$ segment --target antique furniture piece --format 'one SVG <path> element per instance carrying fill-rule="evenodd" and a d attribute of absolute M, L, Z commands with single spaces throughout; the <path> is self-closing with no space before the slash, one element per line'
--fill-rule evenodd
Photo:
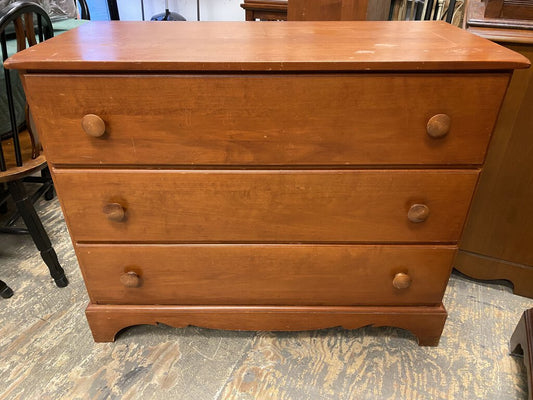
<path fill-rule="evenodd" d="M 456 249 L 496 117 L 513 69 L 528 67 L 527 60 L 516 53 L 443 22 L 340 22 L 261 23 L 231 22 L 164 24 L 133 22 L 90 23 L 11 58 L 5 66 L 22 71 L 26 92 L 49 159 L 58 193 L 90 297 L 86 314 L 96 341 L 111 341 L 119 330 L 129 325 L 163 323 L 179 327 L 189 324 L 220 329 L 289 330 L 388 325 L 413 330 L 422 345 L 437 345 L 447 314 L 441 302 Z"/>
<path fill-rule="evenodd" d="M 388 20 L 391 6 L 391 0 L 315 0 L 311 1 L 305 0 L 290 0 L 288 10 L 288 20 L 295 21 L 319 21 L 376 20 Z"/>
<path fill-rule="evenodd" d="M 6 107 L 5 112 L 9 115 L 10 127 L 10 132 L 0 132 L 0 185 L 7 185 L 8 193 L 0 193 L 0 205 L 7 200 L 7 194 L 11 196 L 16 205 L 18 211 L 28 229 L 13 228 L 9 222 L 6 227 L 0 228 L 0 232 L 7 233 L 30 233 L 34 242 L 58 287 L 64 287 L 68 285 L 68 281 L 60 264 L 47 234 L 33 206 L 33 201 L 45 194 L 51 198 L 53 188 L 48 171 L 42 177 L 30 176 L 37 172 L 46 170 L 47 165 L 45 157 L 40 152 L 40 144 L 37 137 L 31 130 L 29 124 L 21 128 L 18 122 L 14 88 L 17 82 L 16 72 L 4 69 L 2 86 L 6 91 L 1 94 L 2 102 Z M 52 25 L 50 19 L 43 8 L 36 4 L 28 2 L 18 2 L 9 5 L 0 11 L 0 40 L 2 55 L 4 62 L 8 57 L 8 49 L 14 52 L 24 50 L 27 45 L 31 47 L 53 36 Z M 23 179 L 42 184 L 33 196 L 29 195 L 24 186 Z M 4 282 L 0 281 L 0 296 L 6 298 L 11 297 L 14 293 Z M 24 103 L 23 98 L 19 108 L 22 119 L 29 120 L 29 111 L 24 112 Z M 7 39 L 9 33 L 16 39 L 11 43 L 16 49 L 11 49 Z"/>
<path fill-rule="evenodd" d="M 526 368 L 527 375 L 528 393 L 529 393 L 528 400 L 533 400 L 533 378 L 532 374 L 533 368 L 533 309 L 528 309 L 523 314 L 515 329 L 510 341 L 510 349 L 512 354 L 517 355 L 523 355 L 523 361 Z"/>
<path fill-rule="evenodd" d="M 533 14 L 533 2 L 526 0 L 484 0 L 484 10 L 483 17 L 487 19 L 495 18 L 498 19 L 507 19 L 516 20 L 529 19 Z"/>
<path fill-rule="evenodd" d="M 533 148 L 533 119 L 530 114 L 533 109 L 533 69 L 516 71 L 511 81 L 494 133 L 488 153 L 486 163 L 473 203 L 460 246 L 460 250 L 454 265 L 458 270 L 472 277 L 480 279 L 505 279 L 514 283 L 514 293 L 533 298 L 533 201 L 533 170 L 532 166 Z M 533 12 L 529 14 L 530 20 L 504 20 L 484 17 L 485 3 L 478 1 L 470 1 L 465 26 L 472 32 L 495 41 L 533 60 Z M 529 16 L 523 12 L 523 17 Z"/>
<path fill-rule="evenodd" d="M 258 20 L 263 21 L 282 21 L 287 20 L 287 16 L 288 0 L 244 0 L 241 6 L 245 11 L 245 17 L 246 21 L 254 21 Z"/>

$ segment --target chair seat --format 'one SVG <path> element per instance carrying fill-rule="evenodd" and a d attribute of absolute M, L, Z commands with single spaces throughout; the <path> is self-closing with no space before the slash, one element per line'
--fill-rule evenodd
<path fill-rule="evenodd" d="M 32 160 L 32 145 L 29 132 L 26 130 L 19 133 L 19 139 L 23 164 L 20 168 L 16 166 L 15 156 L 11 149 L 13 149 L 13 139 L 2 140 L 2 147 L 4 150 L 4 154 L 7 167 L 7 171 L 0 171 L 0 182 L 6 182 L 25 177 L 45 167 L 46 165 L 46 159 L 44 155 L 40 155 Z"/>

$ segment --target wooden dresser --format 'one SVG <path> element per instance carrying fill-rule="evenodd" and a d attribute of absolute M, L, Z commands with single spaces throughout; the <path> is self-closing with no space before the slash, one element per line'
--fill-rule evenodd
<path fill-rule="evenodd" d="M 447 314 L 441 302 L 453 259 L 497 114 L 513 69 L 528 67 L 524 56 L 441 22 L 160 23 L 109 22 L 90 23 L 10 58 L 6 67 L 21 70 L 28 100 L 42 139 L 90 298 L 86 313 L 95 341 L 112 341 L 119 330 L 130 325 L 163 323 L 178 327 L 193 325 L 220 329 L 287 330 L 391 325 L 413 331 L 422 345 L 437 345 Z"/>

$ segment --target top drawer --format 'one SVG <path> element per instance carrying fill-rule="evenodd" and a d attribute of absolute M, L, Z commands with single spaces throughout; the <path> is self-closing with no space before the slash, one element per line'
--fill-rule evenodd
<path fill-rule="evenodd" d="M 507 73 L 453 74 L 357 74 L 186 75 L 26 75 L 25 81 L 29 102 L 43 140 L 48 161 L 54 164 L 99 165 L 296 165 L 430 165 L 481 164 L 508 81 Z M 105 133 L 99 137 L 89 136 L 82 128 L 81 121 L 86 114 L 95 114 L 105 122 Z M 436 128 L 446 135 L 437 139 L 427 133 L 428 121 L 439 113 L 449 116 L 449 130 L 442 126 Z"/>

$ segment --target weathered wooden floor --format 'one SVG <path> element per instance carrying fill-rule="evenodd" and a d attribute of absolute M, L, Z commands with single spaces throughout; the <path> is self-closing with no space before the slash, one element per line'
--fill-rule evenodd
<path fill-rule="evenodd" d="M 453 274 L 444 301 L 450 314 L 439 346 L 435 348 L 419 347 L 408 332 L 390 328 L 365 328 L 353 331 L 337 329 L 298 333 L 230 332 L 196 328 L 176 329 L 164 326 L 139 326 L 124 331 L 115 343 L 94 344 L 84 316 L 84 309 L 88 300 L 58 202 L 39 203 L 40 213 L 71 283 L 64 290 L 55 287 L 29 237 L 0 235 L 0 279 L 4 280 L 15 290 L 15 296 L 7 300 L 0 299 L 0 399 L 195 399 L 466 399 L 503 400 L 527 399 L 524 369 L 521 362 L 508 354 L 508 341 L 524 309 L 533 307 L 533 300 L 513 295 L 507 286 L 474 282 Z"/>

